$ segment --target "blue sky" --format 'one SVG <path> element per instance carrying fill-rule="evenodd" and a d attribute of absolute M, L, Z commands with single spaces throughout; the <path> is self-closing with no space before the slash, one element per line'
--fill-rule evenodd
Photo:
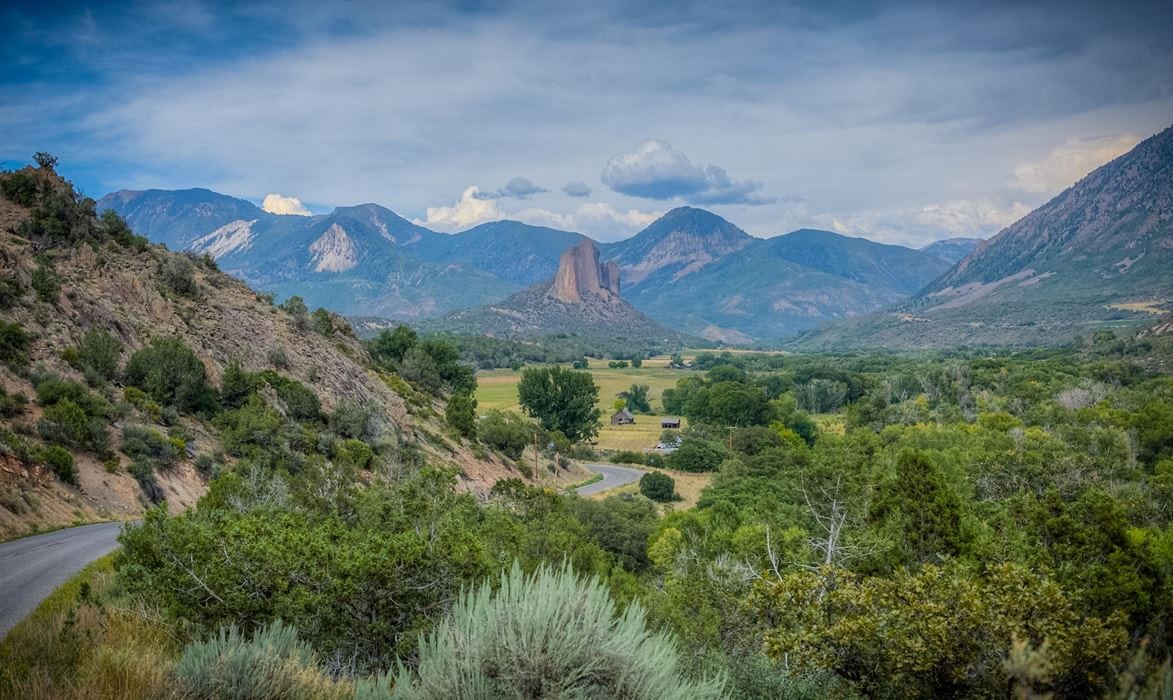
<path fill-rule="evenodd" d="M 684 204 L 703 206 L 764 237 L 809 225 L 911 246 L 955 235 L 990 235 L 1099 165 L 1173 122 L 1173 3 L 614 3 L 370 3 L 342 2 L 6 3 L 0 11 L 0 159 L 6 168 L 21 165 L 38 149 L 59 155 L 62 172 L 93 197 L 117 189 L 204 187 L 262 202 L 285 211 L 327 211 L 333 206 L 375 201 L 429 226 L 449 231 L 501 217 L 578 230 L 607 241 L 630 235 L 668 209 Z"/>

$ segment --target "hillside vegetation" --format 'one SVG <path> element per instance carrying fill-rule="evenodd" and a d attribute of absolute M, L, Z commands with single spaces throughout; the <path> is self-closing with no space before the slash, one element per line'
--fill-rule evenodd
<path fill-rule="evenodd" d="M 194 504 L 207 488 L 207 479 L 240 463 L 262 460 L 292 474 L 331 473 L 352 461 L 355 440 L 370 454 L 354 463 L 361 473 L 396 473 L 429 459 L 458 468 L 463 486 L 484 492 L 510 468 L 491 454 L 474 455 L 467 440 L 445 435 L 443 389 L 415 386 L 372 357 L 344 320 L 322 309 L 312 313 L 297 299 L 280 307 L 218 270 L 211 258 L 172 253 L 133 234 L 114 213 L 95 216 L 93 201 L 78 196 L 47 162 L 41 167 L 0 174 L 0 391 L 0 537 L 81 521 L 140 516 L 151 504 L 164 501 L 174 513 Z"/>

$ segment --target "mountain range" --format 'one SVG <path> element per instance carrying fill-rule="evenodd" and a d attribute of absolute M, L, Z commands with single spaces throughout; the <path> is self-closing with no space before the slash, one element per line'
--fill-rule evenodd
<path fill-rule="evenodd" d="M 1173 126 L 1139 143 L 1134 149 L 1101 167 L 981 245 L 952 268 L 890 311 L 863 315 L 807 334 L 795 343 L 800 348 L 852 347 L 945 347 L 959 345 L 1032 345 L 1070 341 L 1077 335 L 1089 336 L 1100 327 L 1144 323 L 1168 313 L 1173 302 L 1173 130 Z"/>
<path fill-rule="evenodd" d="M 123 216 L 135 231 L 173 249 L 211 255 L 223 270 L 283 298 L 297 293 L 310 304 L 348 315 L 414 321 L 443 318 L 455 311 L 496 303 L 555 276 L 561 254 L 586 239 L 582 234 L 508 221 L 486 223 L 456 234 L 439 233 L 415 224 L 376 204 L 337 208 L 328 214 L 308 217 L 270 214 L 249 202 L 204 189 L 118 191 L 100 199 L 99 209 L 111 209 Z M 834 319 L 872 311 L 905 298 L 948 269 L 963 242 L 939 249 L 914 250 L 825 231 L 802 230 L 768 239 L 755 238 L 723 218 L 702 209 L 682 207 L 669 212 L 630 239 L 597 245 L 602 260 L 617 262 L 624 280 L 624 296 L 642 313 L 673 330 L 723 342 L 739 343 L 785 337 Z"/>

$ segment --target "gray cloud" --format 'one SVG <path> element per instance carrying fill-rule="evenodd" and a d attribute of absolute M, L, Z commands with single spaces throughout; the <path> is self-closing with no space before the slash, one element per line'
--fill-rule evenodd
<path fill-rule="evenodd" d="M 593 190 L 582 181 L 572 181 L 563 186 L 561 189 L 565 194 L 571 197 L 589 197 Z"/>
<path fill-rule="evenodd" d="M 689 161 L 666 180 L 687 201 L 711 207 L 759 236 L 838 217 L 878 237 L 898 240 L 901 218 L 889 212 L 919 212 L 947 202 L 980 202 L 984 211 L 1039 205 L 1069 174 L 1048 164 L 1063 143 L 1128 134 L 1145 136 L 1167 126 L 1173 113 L 1173 5 L 1167 2 L 1131 2 L 1127 13 L 1103 2 L 873 3 L 632 3 L 613 0 L 548 8 L 506 0 L 472 11 L 455 3 L 291 2 L 282 13 L 260 3 L 205 1 L 187 16 L 141 15 L 143 4 L 0 7 L 0 134 L 0 161 L 23 163 L 37 149 L 59 154 L 64 172 L 95 197 L 116 188 L 203 186 L 252 199 L 287 191 L 323 205 L 378 200 L 412 218 L 453 202 L 471 182 L 504 183 L 521 171 L 538 183 L 566 182 L 653 133 L 720 167 Z M 590 201 L 625 211 L 645 208 L 649 193 L 665 196 L 664 182 L 623 179 L 636 190 L 598 188 Z M 976 208 L 949 209 L 950 227 L 986 231 L 993 225 Z M 541 192 L 529 195 L 534 206 L 569 216 L 578 202 Z M 797 193 L 804 200 L 801 213 L 785 200 L 748 207 L 764 190 L 751 176 L 768 182 L 770 193 Z M 524 205 L 505 196 L 492 201 L 512 215 Z"/>
<path fill-rule="evenodd" d="M 482 199 L 499 199 L 506 198 L 527 199 L 533 195 L 547 192 L 548 190 L 538 187 L 528 179 L 523 177 L 515 177 L 508 181 L 507 185 L 492 192 L 478 192 L 476 196 Z"/>
<path fill-rule="evenodd" d="M 636 197 L 665 200 L 679 197 L 696 204 L 766 204 L 774 201 L 759 194 L 763 184 L 755 180 L 733 180 L 724 168 L 716 165 L 701 166 L 693 163 L 684 152 L 673 148 L 669 142 L 658 139 L 649 139 L 639 144 L 633 150 L 616 154 L 604 166 L 601 176 L 603 182 L 616 192 Z"/>

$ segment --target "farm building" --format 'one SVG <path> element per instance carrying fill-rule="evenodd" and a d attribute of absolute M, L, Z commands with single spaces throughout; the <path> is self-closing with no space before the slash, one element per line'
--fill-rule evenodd
<path fill-rule="evenodd" d="M 674 418 L 666 417 L 661 419 L 661 429 L 679 429 L 681 425 L 681 421 L 680 418 Z"/>
<path fill-rule="evenodd" d="M 611 425 L 626 425 L 635 423 L 635 418 L 625 407 L 611 416 Z"/>

